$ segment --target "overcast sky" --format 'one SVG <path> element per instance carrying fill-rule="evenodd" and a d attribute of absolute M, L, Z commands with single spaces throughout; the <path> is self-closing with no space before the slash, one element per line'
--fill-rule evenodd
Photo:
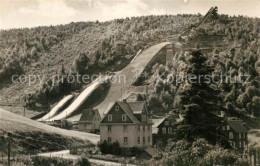
<path fill-rule="evenodd" d="M 116 18 L 122 18 L 134 16 L 151 15 L 176 14 L 181 13 L 200 13 L 204 15 L 211 6 L 218 6 L 220 13 L 232 15 L 246 15 L 252 17 L 260 17 L 260 0 L 0 0 L 0 28 L 3 29 L 40 26 L 47 25 L 68 24 L 66 23 L 81 21 L 93 21 L 97 20 L 102 21 L 110 20 Z"/>

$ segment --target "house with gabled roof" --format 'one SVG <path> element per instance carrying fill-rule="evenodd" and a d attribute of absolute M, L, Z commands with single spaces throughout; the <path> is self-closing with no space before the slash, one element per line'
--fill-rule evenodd
<path fill-rule="evenodd" d="M 75 126 L 79 129 L 78 130 L 86 132 L 90 132 L 95 133 L 99 131 L 99 126 L 101 119 L 99 112 L 97 109 L 86 109 L 84 110 L 83 110 L 82 114 L 79 120 Z"/>
<path fill-rule="evenodd" d="M 152 136 L 153 134 L 153 144 L 157 144 L 160 141 L 164 142 L 168 140 L 169 139 L 173 139 L 174 135 L 175 124 L 175 120 L 165 117 L 164 118 L 154 119 L 152 119 L 153 123 L 152 130 L 153 128 Z"/>
<path fill-rule="evenodd" d="M 248 133 L 248 129 L 243 125 L 241 120 L 237 119 L 229 119 L 225 120 L 222 126 L 222 130 L 224 134 L 225 133 L 228 138 L 229 142 L 232 147 L 237 149 L 243 152 L 243 151 L 248 149 L 248 139 L 247 135 Z"/>
<path fill-rule="evenodd" d="M 109 143 L 117 142 L 118 140 L 120 147 L 135 147 L 146 148 L 152 146 L 152 122 L 149 117 L 149 115 L 145 101 L 128 102 L 125 100 L 123 101 L 118 101 L 112 104 L 109 108 L 101 121 L 100 126 L 100 137 L 101 141 L 105 140 Z"/>

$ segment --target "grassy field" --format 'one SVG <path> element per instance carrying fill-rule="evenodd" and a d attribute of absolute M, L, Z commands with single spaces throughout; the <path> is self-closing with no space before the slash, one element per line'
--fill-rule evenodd
<path fill-rule="evenodd" d="M 68 137 L 72 137 L 80 139 L 87 140 L 93 143 L 97 143 L 99 140 L 99 135 L 87 133 L 75 131 L 62 129 L 51 126 L 23 117 L 2 109 L 0 109 L 0 130 L 6 131 L 10 131 L 14 132 L 18 131 L 23 132 L 37 131 L 53 133 L 61 135 Z"/>
<path fill-rule="evenodd" d="M 29 110 L 27 107 L 25 110 L 25 114 L 24 111 L 24 107 L 20 106 L 0 106 L 0 108 L 2 108 L 3 109 L 11 112 L 21 116 L 25 116 L 27 118 L 32 118 L 32 117 L 37 115 L 41 113 L 42 112 L 38 112 L 34 110 Z"/>
<path fill-rule="evenodd" d="M 35 121 L 8 111 L 4 110 L 0 108 L 0 137 L 8 134 L 8 138 L 11 138 L 12 144 L 15 148 L 16 154 L 33 154 L 39 152 L 59 151 L 60 150 L 68 149 L 72 146 L 78 146 L 84 144 L 84 145 L 89 144 L 95 144 L 99 141 L 100 137 L 99 135 L 70 130 L 67 130 L 47 125 L 40 122 Z"/>

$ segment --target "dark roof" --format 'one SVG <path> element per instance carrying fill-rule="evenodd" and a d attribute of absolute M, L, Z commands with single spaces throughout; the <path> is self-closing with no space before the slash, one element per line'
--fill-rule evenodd
<path fill-rule="evenodd" d="M 162 125 L 162 121 L 163 123 L 166 118 L 164 117 L 165 118 L 156 119 L 152 119 L 153 124 L 152 127 L 152 134 L 157 134 L 158 132 L 158 127 L 161 123 Z"/>
<path fill-rule="evenodd" d="M 148 148 L 144 150 L 146 152 L 152 157 L 157 155 L 161 152 L 156 148 Z"/>
<path fill-rule="evenodd" d="M 165 118 L 156 119 L 152 119 L 153 123 L 154 123 L 152 127 L 156 128 L 167 118 L 163 117 Z"/>
<path fill-rule="evenodd" d="M 239 120 L 227 120 L 227 124 L 231 126 L 230 127 L 236 132 L 241 133 L 247 133 L 248 131 L 242 124 Z"/>
<path fill-rule="evenodd" d="M 94 118 L 96 113 L 98 113 L 99 114 L 97 109 L 93 110 L 95 109 L 85 109 L 82 113 L 82 114 L 79 121 L 80 122 L 84 121 L 85 122 L 92 122 Z"/>
<path fill-rule="evenodd" d="M 141 114 L 143 109 L 145 109 L 143 108 L 147 106 L 145 106 L 145 102 L 143 101 L 130 102 L 122 101 L 116 101 L 118 102 L 112 103 L 110 104 L 108 110 L 107 108 L 106 114 L 108 114 L 113 106 L 117 103 L 123 110 L 133 122 L 133 123 L 137 124 L 141 124 L 142 122 L 141 123 L 135 115 L 137 114 Z M 150 121 L 148 117 L 147 123 L 152 124 L 153 124 L 151 120 Z M 103 117 L 103 118 L 104 119 L 106 116 Z"/>
<path fill-rule="evenodd" d="M 145 102 L 143 101 L 138 101 L 134 102 L 127 102 L 134 114 L 142 114 L 142 112 L 145 106 Z"/>
<path fill-rule="evenodd" d="M 128 104 L 127 102 L 117 101 L 117 102 L 120 106 L 125 112 L 134 123 L 140 123 L 140 121 L 135 117 L 131 108 Z"/>

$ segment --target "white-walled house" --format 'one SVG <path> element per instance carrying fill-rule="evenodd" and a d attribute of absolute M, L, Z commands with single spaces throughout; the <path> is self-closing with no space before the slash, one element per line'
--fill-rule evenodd
<path fill-rule="evenodd" d="M 79 130 L 82 131 L 87 132 L 91 132 L 95 133 L 98 132 L 99 128 L 99 126 L 101 119 L 100 115 L 98 110 L 94 109 L 85 109 L 82 113 L 82 114 L 79 121 L 78 121 L 77 125 L 76 125 Z"/>
<path fill-rule="evenodd" d="M 148 115 L 148 111 L 146 105 L 144 101 L 129 102 L 123 101 L 116 101 L 113 105 L 106 113 L 106 114 L 101 121 L 100 126 L 100 135 L 101 141 L 105 140 L 109 143 L 117 142 L 118 140 L 120 147 L 135 147 L 146 148 L 152 146 L 152 124 L 153 124 Z"/>

